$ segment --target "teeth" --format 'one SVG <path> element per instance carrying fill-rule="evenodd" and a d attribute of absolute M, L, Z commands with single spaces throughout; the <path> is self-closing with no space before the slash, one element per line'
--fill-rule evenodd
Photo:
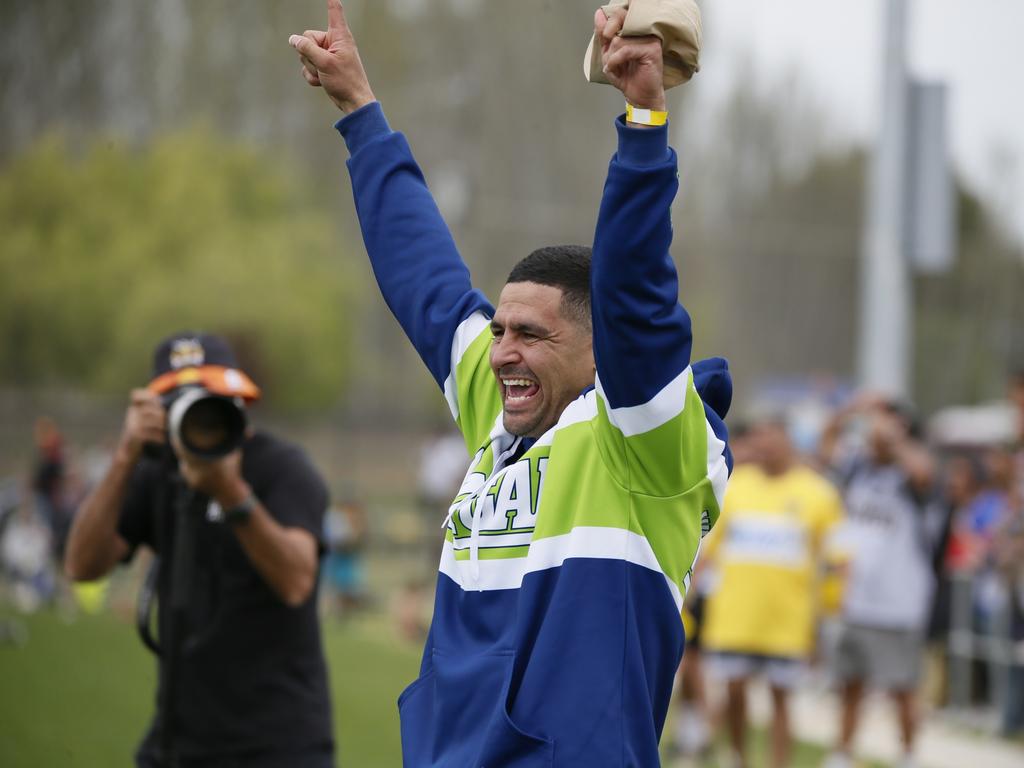
<path fill-rule="evenodd" d="M 526 395 L 516 396 L 512 395 L 510 389 L 513 387 L 531 387 L 536 385 L 536 382 L 528 379 L 510 378 L 501 378 L 502 384 L 506 387 L 505 396 L 506 403 L 510 403 L 521 402 L 531 398 L 534 395 Z"/>

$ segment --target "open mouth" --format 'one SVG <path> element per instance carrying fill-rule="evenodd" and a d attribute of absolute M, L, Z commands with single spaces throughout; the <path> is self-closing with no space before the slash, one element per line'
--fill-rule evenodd
<path fill-rule="evenodd" d="M 501 378 L 504 391 L 504 399 L 506 407 L 524 404 L 539 393 L 540 388 L 538 383 L 529 379 L 521 378 Z"/>

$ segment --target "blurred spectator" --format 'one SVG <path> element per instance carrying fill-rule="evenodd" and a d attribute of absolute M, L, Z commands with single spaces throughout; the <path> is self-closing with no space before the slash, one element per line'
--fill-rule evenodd
<path fill-rule="evenodd" d="M 820 445 L 822 460 L 834 470 L 844 490 L 847 514 L 842 539 L 850 560 L 843 604 L 843 626 L 837 643 L 834 672 L 841 689 L 841 722 L 837 748 L 828 761 L 829 768 L 852 765 L 852 748 L 866 684 L 888 691 L 896 704 L 905 765 L 913 765 L 912 755 L 917 726 L 916 699 L 926 630 L 935 586 L 934 567 L 946 518 L 934 495 L 935 469 L 933 457 L 920 440 L 910 406 L 875 396 L 862 395 L 835 414 L 824 431 Z M 867 445 L 843 456 L 840 449 L 844 432 L 859 421 Z"/>
<path fill-rule="evenodd" d="M 991 651 L 1005 639 L 1010 608 L 1010 590 L 1004 574 L 997 568 L 995 551 L 998 533 L 1011 517 L 1011 500 L 1014 481 L 1012 453 L 997 445 L 984 451 L 984 460 L 973 454 L 960 454 L 949 460 L 946 470 L 946 495 L 952 510 L 951 533 L 945 555 L 946 572 L 941 578 L 936 613 L 945 609 L 947 581 L 954 580 L 966 590 L 963 594 L 970 605 L 957 605 L 954 614 L 961 626 L 949 626 L 950 630 L 970 629 L 983 641 L 977 645 L 984 650 L 984 695 L 1000 709 L 1008 694 L 1004 660 Z"/>
<path fill-rule="evenodd" d="M 54 594 L 54 576 L 51 564 L 50 551 L 51 541 L 49 529 L 28 504 L 23 504 L 10 518 L 3 529 L 3 535 L 0 541 L 0 561 L 5 581 L 9 585 L 12 601 L 23 612 L 34 612 Z"/>
<path fill-rule="evenodd" d="M 328 597 L 337 616 L 344 616 L 353 610 L 363 606 L 367 598 L 362 556 L 366 544 L 368 525 L 364 506 L 359 501 L 349 500 L 341 504 L 334 505 L 328 510 L 325 520 L 325 536 L 328 552 L 324 562 L 324 571 Z"/>
<path fill-rule="evenodd" d="M 431 612 L 431 606 L 429 602 L 430 592 L 430 585 L 424 581 L 410 580 L 403 585 L 401 589 L 396 592 L 391 606 L 391 610 L 398 635 L 405 641 L 419 645 L 423 643 L 429 632 Z"/>
<path fill-rule="evenodd" d="M 977 620 L 986 633 L 992 633 L 998 616 L 1006 612 L 1008 601 L 1008 595 L 1005 582 L 995 567 L 995 545 L 997 533 L 1011 516 L 1011 502 L 1014 484 L 1013 454 L 1004 447 L 992 447 L 985 453 L 986 483 L 968 510 L 967 524 L 974 539 L 973 561 L 970 565 L 975 579 L 974 601 Z"/>
<path fill-rule="evenodd" d="M 750 424 L 746 422 L 740 422 L 730 426 L 730 446 L 733 456 L 734 467 L 755 463 L 757 459 L 756 450 L 756 439 Z"/>
<path fill-rule="evenodd" d="M 995 565 L 1007 585 L 1010 636 L 1013 655 L 1008 666 L 1002 706 L 1001 729 L 1004 735 L 1011 736 L 1020 735 L 1024 728 L 1024 368 L 1019 368 L 1010 377 L 1009 396 L 1017 411 L 1017 437 L 1012 454 L 1012 473 L 1008 484 L 1009 496 L 1006 515 L 997 525 L 994 550 Z"/>
<path fill-rule="evenodd" d="M 945 556 L 945 570 L 951 573 L 963 573 L 972 571 L 981 559 L 979 538 L 973 520 L 976 516 L 973 508 L 984 487 L 984 468 L 982 462 L 974 455 L 966 452 L 952 455 L 946 463 L 944 474 L 944 494 L 951 511 L 951 529 Z"/>
<path fill-rule="evenodd" d="M 465 442 L 460 434 L 446 428 L 437 430 L 422 447 L 418 479 L 420 499 L 423 509 L 431 514 L 440 513 L 438 520 L 443 520 L 465 474 L 465 467 L 468 455 Z M 440 522 L 434 527 L 441 528 Z"/>
<path fill-rule="evenodd" d="M 715 720 L 706 690 L 702 638 L 706 612 L 707 599 L 716 581 L 714 568 L 708 557 L 700 558 L 685 599 L 683 617 L 686 641 L 684 655 L 680 665 L 677 688 L 677 706 L 673 747 L 676 752 L 687 757 L 703 755 L 711 748 Z M 730 447 L 733 454 L 734 470 L 751 463 L 755 457 L 754 439 L 749 424 L 741 422 L 730 425 Z"/>
<path fill-rule="evenodd" d="M 1005 736 L 1019 736 L 1024 730 L 1024 512 L 1018 507 L 1000 523 L 994 550 L 995 562 L 1008 587 L 1009 598 L 1008 603 L 1011 659 L 1007 662 L 1007 673 L 1002 692 L 1000 729 Z"/>
<path fill-rule="evenodd" d="M 37 419 L 34 426 L 35 455 L 32 476 L 32 488 L 37 498 L 37 508 L 47 525 L 52 525 L 57 514 L 57 508 L 62 504 L 62 494 L 66 468 L 65 462 L 63 438 L 52 419 L 44 416 Z"/>
<path fill-rule="evenodd" d="M 32 489 L 35 496 L 36 510 L 51 533 L 50 540 L 54 556 L 58 562 L 62 561 L 64 547 L 70 527 L 73 508 L 68 501 L 68 465 L 63 437 L 52 418 L 44 416 L 37 419 L 34 425 L 35 454 L 32 473 Z"/>
<path fill-rule="evenodd" d="M 952 632 L 960 630 L 956 623 L 973 614 L 973 608 L 953 604 L 962 598 L 956 580 L 970 576 L 974 564 L 977 560 L 977 540 L 969 525 L 970 511 L 984 486 L 984 466 L 978 456 L 969 451 L 958 451 L 947 457 L 942 474 L 942 495 L 949 521 L 947 541 L 941 554 L 942 566 L 939 572 L 929 627 L 928 674 L 934 683 L 925 690 L 926 701 L 938 707 L 948 702 L 949 638 Z M 961 697 L 966 691 L 959 691 Z"/>
<path fill-rule="evenodd" d="M 695 574 L 687 594 L 682 616 L 686 638 L 685 650 L 679 669 L 676 691 L 677 705 L 672 746 L 677 753 L 688 757 L 701 756 L 710 749 L 712 741 L 712 715 L 706 691 L 702 647 L 702 632 L 709 579 Z"/>
<path fill-rule="evenodd" d="M 706 753 L 711 745 L 715 719 L 706 691 L 702 633 L 705 621 L 707 599 L 716 580 L 713 564 L 706 558 L 700 558 L 685 599 L 683 614 L 685 637 L 685 648 L 679 671 L 677 690 L 677 706 L 673 747 L 677 753 L 686 756 L 699 756 Z M 734 469 L 747 465 L 754 460 L 754 442 L 749 425 L 743 422 L 730 425 L 730 447 L 733 453 Z"/>
<path fill-rule="evenodd" d="M 446 426 L 435 431 L 429 440 L 422 446 L 418 478 L 419 503 L 426 539 L 425 551 L 426 563 L 430 574 L 437 569 L 444 541 L 443 525 L 449 508 L 465 476 L 468 453 L 465 442 L 461 435 Z"/>
<path fill-rule="evenodd" d="M 708 599 L 703 640 L 712 674 L 727 683 L 727 720 L 730 742 L 738 765 L 746 766 L 747 684 L 751 677 L 762 674 L 769 684 L 773 706 L 770 764 L 777 768 L 788 764 L 792 742 L 788 700 L 813 652 L 818 581 L 826 535 L 843 516 L 839 494 L 825 478 L 801 463 L 782 419 L 770 419 L 756 425 L 751 432 L 756 463 L 735 468 L 718 522 L 706 542 L 704 556 L 716 572 L 716 584 Z"/>

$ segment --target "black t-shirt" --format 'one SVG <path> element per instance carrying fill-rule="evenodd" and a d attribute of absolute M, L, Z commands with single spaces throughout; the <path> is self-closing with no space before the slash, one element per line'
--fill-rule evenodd
<path fill-rule="evenodd" d="M 252 566 L 230 526 L 219 520 L 216 505 L 192 493 L 193 504 L 186 509 L 180 499 L 188 497 L 180 480 L 169 477 L 166 462 L 144 459 L 136 467 L 130 480 L 117 531 L 134 548 L 145 543 L 159 555 L 160 567 L 157 585 L 159 641 L 162 648 L 156 718 L 143 750 L 154 750 L 160 741 L 165 691 L 172 691 L 172 734 L 180 757 L 205 757 L 261 751 L 275 752 L 332 744 L 332 728 L 326 670 L 321 644 L 315 592 L 303 605 L 293 609 L 284 604 Z M 329 498 L 323 482 L 302 449 L 260 431 L 243 444 L 242 475 L 264 507 L 282 526 L 303 528 L 314 535 L 323 553 L 323 520 Z M 184 580 L 174 581 L 174 549 L 182 532 L 178 516 L 187 514 L 192 553 Z M 180 649 L 173 660 L 173 683 L 169 683 L 167 666 L 171 644 Z M 174 603 L 185 607 L 171 618 Z M 176 589 L 188 596 L 183 600 L 171 594 Z"/>

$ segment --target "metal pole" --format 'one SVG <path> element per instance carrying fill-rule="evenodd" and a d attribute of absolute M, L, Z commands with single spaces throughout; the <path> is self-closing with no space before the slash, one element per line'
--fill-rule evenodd
<path fill-rule="evenodd" d="M 973 628 L 973 583 L 971 578 L 961 573 L 953 573 L 950 578 L 950 624 L 948 641 L 949 702 L 953 707 L 964 708 L 970 707 L 973 687 L 973 665 L 976 655 Z"/>
<path fill-rule="evenodd" d="M 871 164 L 862 242 L 863 256 L 859 350 L 859 377 L 862 387 L 904 397 L 910 389 L 911 286 L 905 253 L 904 218 L 906 179 L 907 105 L 906 48 L 907 0 L 886 0 L 885 30 L 885 46 L 881 124 Z"/>

